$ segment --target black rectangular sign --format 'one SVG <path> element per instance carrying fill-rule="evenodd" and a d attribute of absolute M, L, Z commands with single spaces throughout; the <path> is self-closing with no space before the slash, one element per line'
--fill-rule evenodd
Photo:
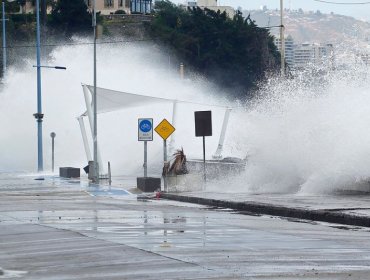
<path fill-rule="evenodd" d="M 195 131 L 196 137 L 208 136 L 212 136 L 212 112 L 210 111 L 196 111 L 195 114 Z"/>

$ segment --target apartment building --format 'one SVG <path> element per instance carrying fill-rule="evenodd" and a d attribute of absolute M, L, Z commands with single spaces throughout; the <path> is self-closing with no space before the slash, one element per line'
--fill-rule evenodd
<path fill-rule="evenodd" d="M 333 62 L 334 54 L 334 49 L 332 44 L 305 43 L 298 44 L 294 43 L 294 39 L 291 35 L 285 36 L 285 60 L 289 67 L 298 69 L 306 67 L 309 64 L 315 64 L 317 65 L 321 63 Z M 274 42 L 280 52 L 281 50 L 281 39 L 277 36 Z"/>
<path fill-rule="evenodd" d="M 122 10 L 126 12 L 126 13 L 130 13 L 130 0 L 96 0 L 96 7 L 97 11 L 104 15 L 108 15 L 114 13 L 118 10 Z M 85 0 L 85 2 L 90 9 L 93 3 L 93 0 Z"/>
<path fill-rule="evenodd" d="M 294 41 L 292 36 L 290 35 L 289 35 L 285 37 L 285 59 L 287 64 L 291 67 L 294 65 Z M 280 37 L 275 37 L 275 44 L 280 52 L 281 52 L 281 41 Z"/>
<path fill-rule="evenodd" d="M 153 0 L 96 0 L 96 5 L 97 11 L 101 12 L 101 14 L 106 15 L 112 14 L 119 10 L 123 10 L 128 14 L 133 14 L 137 13 L 144 14 L 148 14 L 152 12 L 153 6 Z M 84 0 L 90 9 L 91 7 L 93 0 Z"/>
<path fill-rule="evenodd" d="M 313 43 L 315 44 L 307 43 L 299 44 L 294 46 L 294 68 L 301 68 L 307 66 L 307 64 L 314 64 L 318 65 L 323 63 L 332 62 L 334 55 L 334 49 L 332 44 L 321 44 Z"/>
<path fill-rule="evenodd" d="M 303 43 L 303 44 L 296 45 L 294 51 L 294 67 L 299 68 L 306 66 L 311 63 L 315 62 L 315 57 L 316 51 L 315 53 L 315 48 L 312 47 L 312 44 L 307 43 Z"/>

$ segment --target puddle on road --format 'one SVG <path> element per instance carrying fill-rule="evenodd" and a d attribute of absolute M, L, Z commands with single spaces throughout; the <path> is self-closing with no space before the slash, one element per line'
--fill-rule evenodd
<path fill-rule="evenodd" d="M 5 270 L 0 268 L 0 279 L 7 279 L 18 278 L 22 277 L 29 272 L 26 271 L 22 271 L 10 270 Z"/>

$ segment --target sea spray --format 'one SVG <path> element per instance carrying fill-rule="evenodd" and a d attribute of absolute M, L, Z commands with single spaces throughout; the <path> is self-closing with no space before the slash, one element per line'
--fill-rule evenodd
<path fill-rule="evenodd" d="M 234 108 L 230 118 L 223 155 L 247 158 L 246 171 L 238 176 L 226 178 L 219 182 L 210 182 L 208 188 L 232 192 L 291 192 L 303 194 L 328 192 L 344 189 L 368 190 L 368 180 L 370 176 L 370 82 L 368 67 L 354 61 L 344 67 L 329 70 L 313 67 L 286 79 L 272 77 L 264 83 L 254 99 L 246 102 L 231 103 L 222 98 L 225 94 L 201 78 L 180 80 L 177 65 L 168 66 L 168 54 L 155 46 L 131 43 L 125 44 L 99 45 L 98 50 L 98 86 L 133 93 L 211 104 L 221 104 Z M 45 170 L 50 169 L 50 132 L 56 132 L 56 166 L 70 166 L 82 167 L 87 164 L 79 128 L 76 118 L 86 110 L 80 83 L 92 84 L 92 45 L 78 45 L 57 47 L 43 64 L 67 66 L 66 72 L 49 69 L 42 70 L 42 87 L 44 122 L 44 152 Z M 36 73 L 33 60 L 25 58 L 23 66 L 10 67 L 0 94 L 0 124 L 2 131 L 0 135 L 0 169 L 35 171 L 37 162 L 36 121 L 32 116 L 36 109 Z M 99 115 L 99 144 L 104 162 L 111 161 L 113 175 L 138 175 L 142 174 L 143 146 L 137 140 L 137 117 L 153 117 L 157 123 L 164 118 L 172 121 L 172 105 L 144 105 L 140 107 Z M 224 111 L 221 107 L 189 105 L 178 107 L 175 148 L 183 147 L 188 158 L 202 158 L 202 141 L 194 136 L 194 110 L 212 110 L 214 119 L 214 136 L 207 138 L 207 156 L 209 160 L 217 147 Z M 149 174 L 160 175 L 162 157 L 162 140 L 156 136 L 154 142 L 149 144 Z M 87 40 L 77 39 L 76 43 Z"/>
<path fill-rule="evenodd" d="M 45 171 L 51 168 L 51 139 L 49 135 L 53 130 L 57 135 L 55 140 L 56 150 L 56 166 L 69 166 L 84 167 L 87 163 L 78 123 L 76 118 L 86 111 L 81 83 L 93 84 L 93 49 L 91 45 L 86 45 L 86 39 L 76 39 L 76 46 L 62 46 L 57 48 L 43 61 L 43 65 L 59 65 L 67 67 L 66 71 L 42 69 L 42 100 L 44 117 L 43 132 Z M 225 104 L 218 99 L 216 87 L 208 83 L 199 77 L 181 80 L 178 71 L 178 65 L 168 65 L 168 54 L 154 45 L 127 43 L 125 44 L 98 45 L 98 86 L 105 88 L 137 94 L 189 101 L 207 104 Z M 1 156 L 0 161 L 0 170 L 22 170 L 32 172 L 36 170 L 37 156 L 37 137 L 36 122 L 32 115 L 36 112 L 36 71 L 32 66 L 35 62 L 30 58 L 25 58 L 22 65 L 10 67 L 0 94 L 0 123 L 2 130 L 0 137 Z M 141 117 L 152 117 L 157 125 L 164 117 L 172 122 L 172 104 L 161 104 L 149 105 L 144 103 L 139 107 L 98 115 L 98 141 L 104 163 L 111 162 L 113 175 L 140 175 L 142 171 L 143 151 L 142 143 L 137 141 L 137 119 Z M 178 120 L 176 126 L 176 148 L 184 147 L 187 154 L 195 157 L 202 154 L 202 142 L 194 136 L 194 110 L 208 110 L 208 106 L 178 104 Z M 157 135 L 149 146 L 149 172 L 157 175 L 161 174 L 162 148 L 162 140 Z M 209 146 L 208 157 L 216 150 L 219 131 L 215 131 L 216 137 L 207 140 Z M 215 108 L 215 124 L 220 127 L 224 110 Z M 85 126 L 90 137 L 89 125 L 86 120 Z"/>
<path fill-rule="evenodd" d="M 245 174 L 241 174 L 239 178 L 234 178 L 233 191 L 321 193 L 345 189 L 353 189 L 369 191 L 370 163 L 370 84 L 368 68 L 362 64 L 330 71 L 318 71 L 314 68 L 309 69 L 292 79 L 285 79 L 273 78 L 265 84 L 258 97 L 248 106 L 244 112 L 239 112 L 239 119 L 244 121 L 238 123 L 238 130 L 233 129 L 229 130 L 229 139 L 234 139 L 238 137 L 244 139 L 243 146 L 248 152 L 248 162 Z M 240 135 L 239 131 L 245 131 Z"/>

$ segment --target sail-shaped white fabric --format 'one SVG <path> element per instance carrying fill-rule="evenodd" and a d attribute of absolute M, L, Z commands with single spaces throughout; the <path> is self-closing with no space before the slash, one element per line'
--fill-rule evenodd
<path fill-rule="evenodd" d="M 214 107 L 229 108 L 226 106 L 220 105 L 202 104 L 189 101 L 163 98 L 137 94 L 130 93 L 97 87 L 97 112 L 98 114 L 110 112 L 120 110 L 127 108 L 131 108 L 146 105 L 164 103 L 173 103 L 175 102 L 180 103 L 184 103 L 204 105 L 208 105 Z M 93 96 L 94 87 L 90 85 L 85 85 Z M 82 115 L 86 116 L 86 112 Z"/>
<path fill-rule="evenodd" d="M 149 96 L 118 91 L 102 88 L 97 87 L 97 112 L 98 114 L 110 112 L 119 110 L 127 108 L 130 108 L 157 103 L 172 103 L 176 100 Z M 90 85 L 86 85 L 91 94 L 93 95 L 94 87 Z"/>

